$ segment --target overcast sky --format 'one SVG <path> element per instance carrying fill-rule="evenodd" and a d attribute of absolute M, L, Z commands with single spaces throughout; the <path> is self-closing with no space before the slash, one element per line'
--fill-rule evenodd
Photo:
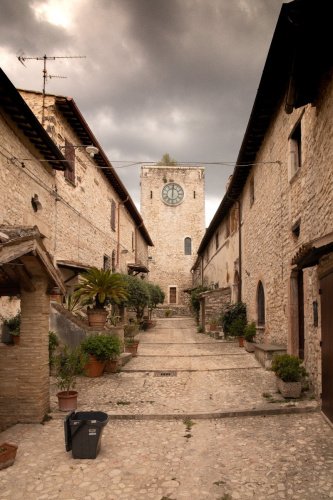
<path fill-rule="evenodd" d="M 158 161 L 165 152 L 180 162 L 235 162 L 245 130 L 281 6 L 282 0 L 0 0 L 0 65 L 16 87 L 37 90 L 42 90 L 42 61 L 28 60 L 25 67 L 18 61 L 17 56 L 66 56 L 85 55 L 86 59 L 63 59 L 48 62 L 49 75 L 67 75 L 67 79 L 49 79 L 47 86 L 47 92 L 73 97 L 98 140 L 107 154 L 134 200 L 139 207 L 139 166 L 126 167 L 127 162 Z M 224 194 L 226 180 L 233 170 L 230 166 L 206 166 L 206 220 L 207 226 Z"/>

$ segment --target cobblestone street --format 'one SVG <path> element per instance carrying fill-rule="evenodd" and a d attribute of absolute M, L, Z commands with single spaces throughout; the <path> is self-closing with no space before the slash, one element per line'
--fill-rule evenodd
<path fill-rule="evenodd" d="M 77 385 L 80 410 L 101 410 L 110 414 L 110 420 L 104 431 L 101 450 L 97 460 L 74 460 L 64 449 L 63 415 L 57 409 L 55 380 L 51 379 L 51 420 L 43 425 L 17 425 L 1 433 L 1 440 L 17 443 L 19 447 L 14 466 L 0 472 L 0 499 L 47 499 L 128 500 L 136 499 L 169 500 L 192 499 L 196 500 L 277 499 L 319 500 L 333 497 L 333 431 L 320 414 L 314 400 L 309 397 L 296 403 L 284 401 L 276 391 L 273 374 L 262 369 L 253 356 L 233 343 L 218 341 L 197 332 L 192 320 L 164 319 L 154 329 L 140 334 L 139 356 L 128 363 L 121 373 L 105 375 L 97 379 L 80 378 Z"/>

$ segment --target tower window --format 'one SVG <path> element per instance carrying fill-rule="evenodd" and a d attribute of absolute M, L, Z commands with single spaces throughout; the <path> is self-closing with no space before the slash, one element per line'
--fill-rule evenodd
<path fill-rule="evenodd" d="M 150 191 L 150 199 L 154 198 L 153 197 L 153 191 Z"/>
<path fill-rule="evenodd" d="M 170 287 L 169 290 L 169 303 L 172 304 L 176 304 L 177 302 L 177 287 Z"/>
<path fill-rule="evenodd" d="M 185 255 L 191 255 L 192 251 L 192 242 L 190 237 L 186 237 L 184 241 L 184 251 Z"/>
<path fill-rule="evenodd" d="M 196 196 L 196 191 L 193 191 L 193 197 L 195 200 Z"/>

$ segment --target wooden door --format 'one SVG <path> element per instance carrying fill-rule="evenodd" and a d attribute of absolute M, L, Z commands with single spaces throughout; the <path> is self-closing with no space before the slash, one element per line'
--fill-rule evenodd
<path fill-rule="evenodd" d="M 333 273 L 331 273 L 320 280 L 321 298 L 321 321 L 322 343 L 322 411 L 333 423 Z"/>

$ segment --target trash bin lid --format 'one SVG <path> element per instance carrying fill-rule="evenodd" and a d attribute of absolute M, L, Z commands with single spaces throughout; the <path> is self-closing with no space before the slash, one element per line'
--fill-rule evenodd
<path fill-rule="evenodd" d="M 80 422 L 81 421 L 85 421 L 90 424 L 97 424 L 95 423 L 105 424 L 107 423 L 109 418 L 107 413 L 99 411 L 84 411 L 80 412 L 74 412 L 70 415 L 69 416 L 71 423 L 75 425 L 75 424 Z"/>

